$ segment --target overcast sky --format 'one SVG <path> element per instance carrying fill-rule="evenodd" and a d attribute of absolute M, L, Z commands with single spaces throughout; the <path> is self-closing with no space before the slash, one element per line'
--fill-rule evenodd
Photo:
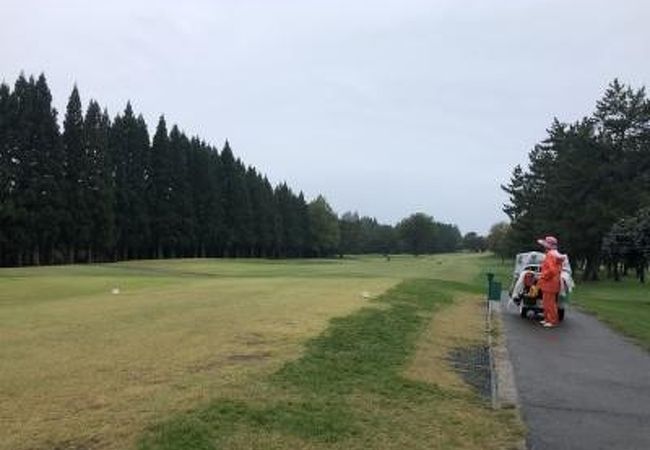
<path fill-rule="evenodd" d="M 418 210 L 433 215 L 437 220 L 457 223 L 463 232 L 486 232 L 493 223 L 505 219 L 500 207 L 507 199 L 498 186 L 508 181 L 513 165 L 526 161 L 528 151 L 541 139 L 554 116 L 569 122 L 591 112 L 608 82 L 616 77 L 639 88 L 650 78 L 650 1 L 488 1 L 216 0 L 194 1 L 128 0 L 96 1 L 0 0 L 0 77 L 12 85 L 21 70 L 28 74 L 46 73 L 58 111 L 63 111 L 73 83 L 77 83 L 84 103 L 94 97 L 115 116 L 130 98 L 135 110 L 144 114 L 152 134 L 159 115 L 219 147 L 229 138 L 235 154 L 270 177 L 274 183 L 284 180 L 311 198 L 321 192 L 339 214 L 352 209 L 390 223 Z"/>

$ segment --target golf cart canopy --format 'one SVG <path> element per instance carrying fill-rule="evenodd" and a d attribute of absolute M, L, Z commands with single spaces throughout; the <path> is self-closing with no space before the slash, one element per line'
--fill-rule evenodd
<path fill-rule="evenodd" d="M 521 272 L 527 268 L 539 268 L 541 265 L 545 257 L 545 253 L 534 251 L 529 252 L 516 254 L 514 272 L 515 277 L 518 276 Z"/>
<path fill-rule="evenodd" d="M 545 254 L 537 251 L 532 251 L 530 252 L 520 253 L 516 255 L 515 261 L 515 265 L 513 273 L 515 280 L 523 270 L 531 270 L 535 272 L 539 271 L 542 263 L 545 258 Z M 567 273 L 570 277 L 572 274 L 572 270 L 569 259 L 565 254 L 562 267 L 562 272 Z"/>

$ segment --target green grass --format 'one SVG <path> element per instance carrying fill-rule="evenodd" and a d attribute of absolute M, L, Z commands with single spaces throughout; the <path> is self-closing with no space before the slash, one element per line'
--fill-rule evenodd
<path fill-rule="evenodd" d="M 325 333 L 309 341 L 302 357 L 285 365 L 265 382 L 278 391 L 273 397 L 289 398 L 280 402 L 272 400 L 259 405 L 254 401 L 249 403 L 227 399 L 214 401 L 203 407 L 177 416 L 152 428 L 140 443 L 141 450 L 167 450 L 183 448 L 189 450 L 214 450 L 228 447 L 229 438 L 243 425 L 265 434 L 279 433 L 292 435 L 304 441 L 301 446 L 341 443 L 343 448 L 366 448 L 379 424 L 399 442 L 404 441 L 403 430 L 389 424 L 393 415 L 400 414 L 402 420 L 420 423 L 425 431 L 428 422 L 446 422 L 445 446 L 453 447 L 454 429 L 469 425 L 450 421 L 449 414 L 441 411 L 443 405 L 464 402 L 471 404 L 481 414 L 492 417 L 496 423 L 502 418 L 491 411 L 474 396 L 445 390 L 433 385 L 407 379 L 401 375 L 413 352 L 416 341 L 435 310 L 452 302 L 452 296 L 446 284 L 430 280 L 415 280 L 402 283 L 375 300 L 376 306 L 365 308 L 351 315 L 333 320 Z M 488 449 L 492 438 L 493 428 L 477 427 L 478 441 Z M 385 407 L 369 411 L 354 405 L 374 400 L 382 403 Z M 423 433 L 407 438 L 418 441 L 417 448 L 431 448 L 432 443 L 420 438 Z M 430 412 L 425 420 L 410 409 Z M 511 430 L 517 430 L 512 416 Z M 508 431 L 501 431 L 504 436 L 512 438 Z"/>
<path fill-rule="evenodd" d="M 650 285 L 644 285 L 633 279 L 627 279 L 621 282 L 605 281 L 579 284 L 573 297 L 579 306 L 594 314 L 613 328 L 632 338 L 646 349 L 650 351 Z"/>
<path fill-rule="evenodd" d="M 413 357 L 415 343 L 437 310 L 459 295 L 480 295 L 484 290 L 484 272 L 495 263 L 490 257 L 463 254 L 428 257 L 395 256 L 390 262 L 379 256 L 309 261 L 218 260 L 137 261 L 111 264 L 9 269 L 0 269 L 0 360 L 12 362 L 0 371 L 0 449 L 103 448 L 328 448 L 502 448 L 518 437 L 514 414 L 489 411 L 478 397 L 401 376 Z M 120 295 L 110 293 L 119 287 Z"/>

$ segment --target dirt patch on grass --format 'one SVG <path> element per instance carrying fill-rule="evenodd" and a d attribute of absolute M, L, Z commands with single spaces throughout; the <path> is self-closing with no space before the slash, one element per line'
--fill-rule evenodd
<path fill-rule="evenodd" d="M 451 365 L 464 381 L 478 391 L 481 396 L 486 399 L 491 399 L 491 375 L 490 364 L 489 347 L 485 345 L 474 345 L 476 346 L 456 348 L 450 351 L 448 358 Z"/>

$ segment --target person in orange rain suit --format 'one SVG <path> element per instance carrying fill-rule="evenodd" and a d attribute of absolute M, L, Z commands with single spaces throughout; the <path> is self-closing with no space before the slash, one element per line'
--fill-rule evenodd
<path fill-rule="evenodd" d="M 556 238 L 552 236 L 548 236 L 543 239 L 536 241 L 546 249 L 546 255 L 541 267 L 541 271 L 538 283 L 539 288 L 542 289 L 544 314 L 544 320 L 541 322 L 543 326 L 549 328 L 557 326 L 559 322 L 557 298 L 561 288 L 561 273 L 564 257 L 558 251 L 558 242 Z"/>

